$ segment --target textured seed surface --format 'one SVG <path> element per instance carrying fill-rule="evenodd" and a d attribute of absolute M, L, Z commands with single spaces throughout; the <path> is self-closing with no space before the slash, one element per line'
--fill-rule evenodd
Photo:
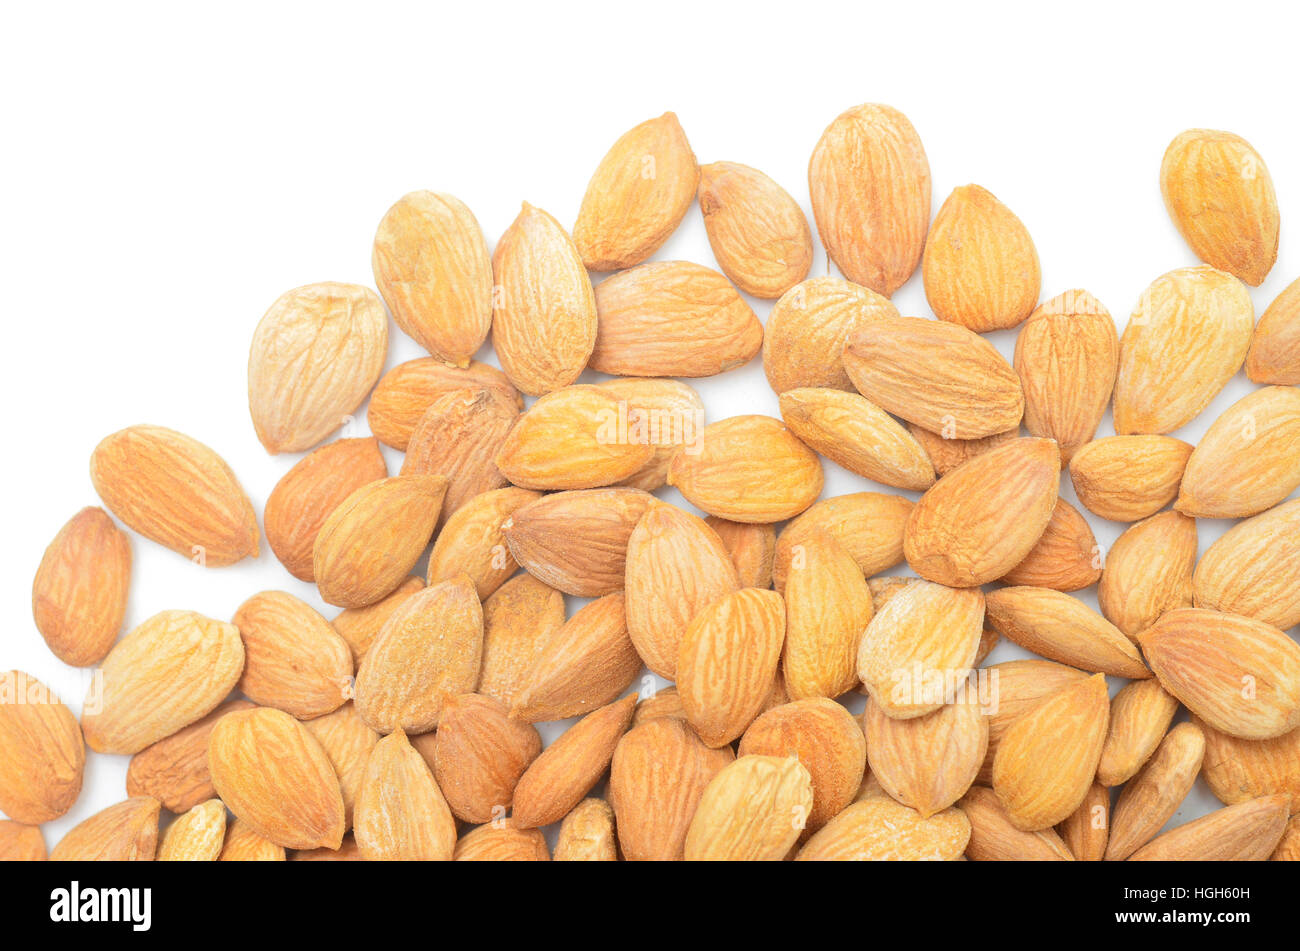
<path fill-rule="evenodd" d="M 348 422 L 378 380 L 388 352 L 388 316 L 378 295 L 364 286 L 336 283 L 320 283 L 289 290 L 272 305 L 255 330 L 248 363 L 249 406 L 257 436 L 269 453 L 298 452 L 311 447 Z"/>
<path fill-rule="evenodd" d="M 100 442 L 91 457 L 91 476 L 95 489 L 110 511 L 136 532 L 202 565 L 219 567 L 258 555 L 260 534 L 251 502 L 228 465 L 212 449 L 179 432 L 159 426 L 137 425 L 111 435 Z"/>
<path fill-rule="evenodd" d="M 31 591 L 34 621 L 47 645 L 59 659 L 73 666 L 90 666 L 103 659 L 118 636 L 125 615 L 131 574 L 132 555 L 129 540 L 101 508 L 87 507 L 63 526 L 42 557 Z"/>
<path fill-rule="evenodd" d="M 921 261 L 931 209 L 931 181 L 928 159 L 918 134 L 905 115 L 888 105 L 863 104 L 842 112 L 826 129 L 815 147 L 809 166 L 809 188 L 818 232 L 831 260 L 848 279 L 888 297 L 904 284 Z"/>

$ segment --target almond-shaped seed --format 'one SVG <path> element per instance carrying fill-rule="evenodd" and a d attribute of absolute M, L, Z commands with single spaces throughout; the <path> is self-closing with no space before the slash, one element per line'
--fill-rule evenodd
<path fill-rule="evenodd" d="M 583 800 L 565 816 L 560 826 L 553 858 L 557 861 L 617 861 L 617 839 L 615 831 L 613 811 L 607 801 L 597 798 L 588 798 Z"/>
<path fill-rule="evenodd" d="M 51 861 L 152 861 L 155 857 L 158 839 L 159 802 L 149 797 L 134 797 L 110 806 L 94 814 L 71 829 L 51 851 L 49 857 Z"/>
<path fill-rule="evenodd" d="M 1088 522 L 1074 506 L 1058 497 L 1050 519 L 1038 541 L 1021 562 L 1001 579 L 1004 584 L 1047 587 L 1066 592 L 1081 590 L 1097 582 L 1102 576 L 1102 559 L 1100 547 Z"/>
<path fill-rule="evenodd" d="M 1108 732 L 1097 771 L 1097 780 L 1106 787 L 1120 786 L 1136 775 L 1155 750 L 1167 732 L 1179 705 L 1177 699 L 1164 690 L 1155 678 L 1130 682 L 1118 692 L 1112 700 Z"/>
<path fill-rule="evenodd" d="M 516 572 L 519 566 L 508 542 L 508 531 L 514 515 L 521 509 L 542 498 L 540 493 L 512 486 L 481 493 L 468 500 L 449 518 L 437 534 L 429 559 L 427 578 L 430 584 L 449 579 L 462 572 L 470 576 L 480 601 L 485 601 Z"/>
<path fill-rule="evenodd" d="M 227 713 L 255 708 L 255 703 L 237 698 L 222 704 L 200 720 L 153 744 L 132 757 L 126 775 L 126 791 L 130 797 L 149 796 L 160 800 L 165 808 L 177 815 L 216 795 L 209 770 L 208 755 L 208 741 L 217 721 Z"/>
<path fill-rule="evenodd" d="M 623 594 L 615 593 L 596 600 L 584 606 L 565 623 L 545 645 L 523 677 L 511 704 L 511 716 L 529 722 L 553 721 L 583 714 L 609 703 L 622 694 L 640 672 L 642 662 L 629 636 Z"/>
<path fill-rule="evenodd" d="M 760 715 L 743 734 L 738 747 L 738 755 L 795 756 L 810 774 L 813 788 L 813 804 L 806 820 L 806 830 L 809 834 L 821 828 L 852 802 L 861 784 L 866 767 L 867 745 L 863 732 L 849 712 L 840 704 L 826 698 L 816 697 L 777 705 Z"/>
<path fill-rule="evenodd" d="M 346 827 L 351 830 L 356 800 L 370 755 L 380 738 L 380 734 L 367 725 L 357 712 L 354 703 L 347 703 L 331 713 L 303 723 L 317 739 L 338 776 L 344 804 Z"/>
<path fill-rule="evenodd" d="M 245 821 L 235 818 L 227 823 L 224 843 L 218 857 L 218 861 L 286 861 L 285 849 L 260 835 Z"/>
<path fill-rule="evenodd" d="M 1174 511 L 1160 513 L 1131 526 L 1117 539 L 1108 551 L 1098 590 L 1098 601 L 1103 615 L 1131 639 L 1151 625 L 1166 611 L 1191 606 L 1193 591 L 1193 571 L 1197 562 L 1198 538 L 1195 520 Z"/>
<path fill-rule="evenodd" d="M 961 858 L 972 834 L 970 822 L 960 810 L 952 808 L 928 817 L 885 796 L 873 796 L 848 806 L 809 840 L 796 857 L 796 861 L 951 861 Z"/>
<path fill-rule="evenodd" d="M 823 487 L 823 472 L 819 458 L 777 419 L 759 415 L 742 415 L 708 425 L 702 434 L 699 453 L 688 452 L 686 446 L 678 450 L 671 463 L 667 481 L 692 503 L 709 514 L 735 521 L 751 523 L 772 523 L 796 517 L 815 502 Z"/>
<path fill-rule="evenodd" d="M 493 344 L 507 377 L 524 393 L 537 396 L 573 383 L 586 366 L 595 342 L 597 323 L 595 299 L 587 272 L 577 248 L 562 226 L 551 215 L 525 202 L 517 218 L 501 237 L 493 256 L 494 300 L 492 331 Z"/>
<path fill-rule="evenodd" d="M 612 758 L 609 796 L 616 815 L 619 841 L 625 858 L 630 861 L 666 861 L 682 859 L 688 830 L 703 792 L 714 776 L 736 758 L 730 745 L 710 750 L 683 718 L 661 717 L 636 725 L 620 739 Z"/>
<path fill-rule="evenodd" d="M 314 549 L 314 572 L 321 597 L 328 603 L 347 608 L 365 607 L 381 600 L 402 584 L 425 550 L 440 514 L 448 483 L 446 477 L 435 475 L 401 475 L 362 485 L 328 516 L 318 535 Z"/>
<path fill-rule="evenodd" d="M 512 400 L 498 389 L 489 386 L 449 391 L 431 404 L 411 436 L 401 470 L 402 475 L 434 474 L 447 477 L 448 485 L 440 516 L 440 524 L 475 496 L 505 486 L 507 481 L 496 465 L 496 458 L 520 414 Z"/>
<path fill-rule="evenodd" d="M 533 725 L 510 719 L 506 705 L 492 697 L 467 693 L 453 698 L 445 704 L 436 733 L 416 738 L 415 745 L 425 756 L 454 816 L 469 823 L 482 823 L 501 818 L 512 803 L 518 782 L 542 750 L 542 739 Z M 431 744 L 429 751 L 424 748 L 429 740 Z"/>
<path fill-rule="evenodd" d="M 854 473 L 888 486 L 923 491 L 935 482 L 934 470 L 923 448 L 903 426 L 874 404 L 860 395 L 829 388 L 799 388 L 780 394 L 780 408 L 783 419 L 791 432 L 816 452 Z"/>
<path fill-rule="evenodd" d="M 1279 294 L 1265 311 L 1256 326 L 1246 361 L 1246 374 L 1252 382 L 1263 384 L 1290 385 L 1300 384 L 1300 279 L 1297 279 Z"/>
<path fill-rule="evenodd" d="M 976 683 L 980 691 L 979 695 L 988 715 L 989 729 L 988 751 L 976 782 L 983 785 L 991 785 L 993 763 L 998 745 L 1006 732 L 1019 716 L 1030 710 L 1047 697 L 1065 687 L 1087 679 L 1089 675 L 1084 671 L 1048 660 L 1028 659 L 1003 662 L 981 672 Z"/>
<path fill-rule="evenodd" d="M 923 496 L 909 515 L 904 538 L 904 552 L 911 567 L 923 578 L 953 587 L 974 587 L 1002 577 L 1022 562 L 1038 542 L 1054 514 L 1059 484 L 1059 451 L 1054 441 L 1027 437 L 1012 441 L 978 456 L 944 477 Z"/>
<path fill-rule="evenodd" d="M 541 581 L 565 593 L 581 597 L 600 597 L 623 589 L 628 540 L 653 497 L 638 488 L 612 487 L 554 493 L 535 500 L 514 511 L 505 527 L 504 535 L 514 560 Z"/>
<path fill-rule="evenodd" d="M 831 260 L 848 279 L 889 297 L 906 282 L 921 261 L 930 219 L 931 179 L 928 160 L 918 134 L 904 114 L 887 105 L 867 103 L 845 110 L 825 129 L 815 148 L 809 163 L 809 189 L 818 232 Z"/>
<path fill-rule="evenodd" d="M 648 442 L 653 448 L 653 455 L 642 469 L 623 480 L 620 484 L 649 492 L 664 487 L 672 457 L 679 446 L 697 446 L 705 424 L 705 407 L 698 393 L 688 385 L 676 380 L 631 377 L 613 379 L 596 384 L 615 395 L 626 410 L 620 409 L 620 414 L 637 423 L 634 431 L 630 428 L 627 436 Z"/>
<path fill-rule="evenodd" d="M 716 773 L 703 792 L 686 836 L 684 856 L 687 861 L 778 861 L 784 858 L 800 836 L 813 805 L 813 788 L 810 774 L 797 758 L 751 755 L 739 757 Z"/>
<path fill-rule="evenodd" d="M 1050 828 L 1031 832 L 1022 830 L 1015 825 L 993 789 L 983 786 L 974 786 L 958 804 L 960 811 L 968 818 L 971 828 L 970 838 L 965 851 L 967 858 L 974 861 L 1074 861 L 1074 856 L 1056 831 Z"/>
<path fill-rule="evenodd" d="M 1206 266 L 1173 271 L 1160 277 L 1145 290 L 1120 340 L 1120 359 L 1114 394 L 1114 420 L 1117 434 L 1162 434 L 1177 430 L 1199 415 L 1244 363 L 1254 327 L 1254 308 L 1245 285 L 1231 275 Z"/>
<path fill-rule="evenodd" d="M 717 748 L 739 737 L 760 713 L 777 671 L 785 634 L 785 606 L 780 594 L 756 589 L 742 589 L 725 595 L 701 610 L 689 624 L 681 638 L 676 674 L 678 691 L 688 720 L 708 746 Z"/>
<path fill-rule="evenodd" d="M 636 695 L 630 695 L 589 713 L 570 727 L 534 760 L 518 781 L 513 802 L 512 819 L 515 826 L 522 829 L 538 827 L 558 822 L 576 806 L 607 770 L 617 744 L 628 728 L 636 702 Z"/>
<path fill-rule="evenodd" d="M 642 660 L 653 673 L 675 681 L 680 642 L 688 625 L 704 607 L 740 587 L 737 571 L 725 546 L 704 521 L 665 502 L 651 501 L 628 540 L 625 576 L 628 633 Z"/>
<path fill-rule="evenodd" d="M 248 364 L 249 411 L 259 440 L 271 454 L 307 450 L 347 423 L 378 381 L 388 351 L 388 318 L 380 297 L 365 286 L 325 281 L 296 288 L 280 296 L 261 319 L 253 335 Z"/>
<path fill-rule="evenodd" d="M 1056 830 L 1076 861 L 1103 861 L 1109 840 L 1111 823 L 1110 789 L 1095 781 L 1078 808 L 1057 826 Z"/>
<path fill-rule="evenodd" d="M 551 856 L 544 836 L 539 829 L 516 829 L 510 820 L 503 820 L 478 827 L 464 834 L 455 845 L 454 861 L 549 861 Z"/>
<path fill-rule="evenodd" d="M 386 478 L 388 473 L 385 461 L 374 438 L 339 439 L 322 447 L 304 457 L 280 479 L 268 497 L 264 512 L 264 525 L 268 542 L 274 554 L 293 576 L 307 582 L 315 582 L 313 557 L 316 538 L 329 515 L 355 491 L 366 484 Z"/>
<path fill-rule="evenodd" d="M 586 189 L 573 230 L 574 241 L 588 270 L 607 271 L 630 267 L 650 257 L 676 229 L 693 202 L 699 178 L 698 164 L 675 113 L 669 112 L 641 123 L 622 135 L 601 160 Z"/>
<path fill-rule="evenodd" d="M 1015 428 L 1021 423 L 1025 405 L 1021 384 L 1015 370 L 989 342 L 966 328 L 946 322 L 913 317 L 881 317 L 862 323 L 848 338 L 843 353 L 844 367 L 858 392 L 884 410 L 946 438 L 965 439 L 983 438 Z"/>
<path fill-rule="evenodd" d="M 876 292 L 837 277 L 826 276 L 808 279 L 788 290 L 773 306 L 764 324 L 762 364 L 770 385 L 778 395 L 788 390 L 807 387 L 826 387 L 854 393 L 853 384 L 843 366 L 841 358 L 848 336 L 863 323 L 880 316 L 899 317 L 899 312 L 889 300 Z"/>
<path fill-rule="evenodd" d="M 427 587 L 403 603 L 388 620 L 363 659 L 356 677 L 355 706 L 365 723 L 382 733 L 400 729 L 422 734 L 436 727 L 443 705 L 454 695 L 473 691 L 479 679 L 483 640 L 483 610 L 468 576 L 463 574 Z"/>
<path fill-rule="evenodd" d="M 219 799 L 211 799 L 193 807 L 174 821 L 167 829 L 157 850 L 156 859 L 160 861 L 216 861 L 220 855 L 225 837 L 226 823 L 226 807 Z"/>
<path fill-rule="evenodd" d="M 823 529 L 819 529 L 803 543 L 797 557 L 793 557 L 783 593 L 786 610 L 786 635 L 782 658 L 784 681 L 790 697 L 797 700 L 808 697 L 836 698 L 854 688 L 858 681 L 857 660 L 862 637 L 874 613 L 870 591 L 856 563 L 846 549 Z"/>
<path fill-rule="evenodd" d="M 29 825 L 37 825 L 56 819 L 68 812 L 76 802 L 82 787 L 85 762 L 85 748 L 80 727 L 72 713 L 43 683 L 23 672 L 13 670 L 0 674 L 0 808 L 8 818 Z"/>
<path fill-rule="evenodd" d="M 128 538 L 102 509 L 88 506 L 66 523 L 46 549 L 33 582 L 32 605 L 35 623 L 50 650 L 63 662 L 76 667 L 95 665 L 107 655 L 120 631 L 126 611 L 133 556 Z"/>
<path fill-rule="evenodd" d="M 924 818 L 940 813 L 958 801 L 971 787 L 986 756 L 989 732 L 988 719 L 978 703 L 972 687 L 967 687 L 956 701 L 924 716 L 908 719 L 893 719 L 886 715 L 880 705 L 869 699 L 862 715 L 863 730 L 867 740 L 868 761 L 871 771 L 892 798 L 914 809 Z"/>
<path fill-rule="evenodd" d="M 776 533 L 773 525 L 735 522 L 709 515 L 705 522 L 718 536 L 731 555 L 742 587 L 771 588 L 776 547 Z"/>
<path fill-rule="evenodd" d="M 1300 812 L 1300 728 L 1278 737 L 1265 740 L 1239 739 L 1198 722 L 1205 737 L 1206 747 L 1202 770 L 1207 784 L 1216 797 L 1226 804 L 1234 804 L 1248 799 L 1271 794 L 1284 794 L 1290 797 L 1291 813 Z"/>
<path fill-rule="evenodd" d="M 721 273 L 687 261 L 667 261 L 644 264 L 605 279 L 594 288 L 599 326 L 589 365 L 592 370 L 617 376 L 698 378 L 712 376 L 747 364 L 762 347 L 763 327 L 749 305 Z"/>
<path fill-rule="evenodd" d="M 961 688 L 972 667 L 982 634 L 985 596 L 977 589 L 954 589 L 926 581 L 916 581 L 887 602 L 874 616 L 862 637 L 857 670 L 870 696 L 887 716 L 904 719 L 923 716 L 950 702 L 952 692 Z"/>
<path fill-rule="evenodd" d="M 377 286 L 398 326 L 437 359 L 464 368 L 487 337 L 492 317 L 492 271 L 487 246 L 480 226 L 471 211 L 452 195 L 418 190 L 402 197 L 387 211 L 376 232 L 372 254 L 372 267 Z"/>
<path fill-rule="evenodd" d="M 1151 668 L 1165 689 L 1213 728 L 1240 738 L 1261 740 L 1280 736 L 1300 726 L 1300 645 L 1280 630 L 1261 621 L 1205 609 L 1185 608 L 1168 612 L 1137 638 Z"/>
<path fill-rule="evenodd" d="M 574 385 L 545 395 L 520 417 L 507 436 L 495 461 L 499 470 L 513 485 L 538 490 L 590 489 L 619 482 L 642 470 L 654 455 L 655 447 L 630 437 L 642 417 L 605 388 L 588 385 Z"/>
<path fill-rule="evenodd" d="M 1111 838 L 1105 857 L 1113 862 L 1125 860 L 1154 837 L 1165 824 L 1175 814 L 1190 791 L 1200 770 L 1206 747 L 1205 739 L 1200 729 L 1192 723 L 1182 723 L 1172 729 L 1143 768 L 1121 791 L 1113 813 Z"/>
<path fill-rule="evenodd" d="M 773 583 L 778 591 L 783 590 L 794 558 L 798 556 L 798 548 L 819 528 L 826 530 L 849 552 L 867 578 L 894 567 L 903 560 L 903 542 L 905 526 L 914 506 L 912 501 L 900 495 L 870 492 L 860 492 L 826 499 L 816 503 L 786 526 L 778 536 L 773 572 Z"/>
<path fill-rule="evenodd" d="M 1093 513 L 1113 521 L 1136 522 L 1154 515 L 1175 498 L 1193 447 L 1179 439 L 1161 435 L 1130 435 L 1107 437 L 1092 441 L 1078 450 L 1069 465 L 1069 473 L 1080 502 Z"/>
<path fill-rule="evenodd" d="M 258 554 L 260 537 L 253 506 L 226 462 L 206 445 L 171 429 L 139 424 L 110 435 L 100 442 L 91 456 L 91 476 L 95 489 L 110 511 L 134 531 L 202 565 L 218 568 Z"/>
<path fill-rule="evenodd" d="M 525 682 L 526 675 L 553 637 L 565 624 L 564 596 L 527 573 L 511 578 L 483 603 L 484 625 L 484 641 L 478 692 L 510 705 Z"/>
<path fill-rule="evenodd" d="M 523 398 L 502 371 L 492 366 L 473 360 L 464 368 L 449 365 L 433 357 L 424 357 L 407 361 L 392 368 L 380 380 L 371 394 L 367 409 L 367 422 L 378 441 L 401 451 L 406 451 L 410 437 L 430 406 L 447 391 L 484 386 L 499 390 L 523 410 Z"/>
<path fill-rule="evenodd" d="M 356 842 L 363 857 L 369 861 L 449 861 L 456 846 L 456 822 L 424 758 L 410 744 L 404 732 L 399 729 L 378 742 L 368 760 L 364 776 L 357 794 L 355 825 Z"/>
<path fill-rule="evenodd" d="M 1160 169 L 1161 191 L 1170 217 L 1195 254 L 1206 263 L 1229 272 L 1252 286 L 1259 286 L 1267 276 L 1277 258 L 1280 220 L 1272 179 L 1260 155 L 1244 138 L 1229 132 L 1193 128 L 1176 136 L 1165 152 Z"/>
<path fill-rule="evenodd" d="M 101 665 L 102 684 L 93 682 L 83 707 L 82 728 L 88 745 L 97 752 L 133 754 L 202 718 L 224 700 L 239 680 L 245 664 L 245 652 L 237 627 L 185 611 L 164 611 L 145 621 L 118 642 Z"/>
<path fill-rule="evenodd" d="M 1060 447 L 1063 465 L 1068 464 L 1076 451 L 1093 438 L 1109 405 L 1118 369 L 1119 341 L 1112 316 L 1096 298 L 1084 290 L 1070 290 L 1038 306 L 1020 332 L 1015 345 L 1014 364 L 1025 393 L 1025 427 L 1032 435 L 1055 439 Z"/>
<path fill-rule="evenodd" d="M 232 619 L 240 634 L 245 653 L 244 669 L 239 684 L 240 691 L 257 704 L 281 709 L 301 719 L 311 719 L 335 710 L 351 697 L 353 669 L 351 651 L 329 622 L 303 601 L 283 591 L 268 591 L 255 595 L 240 606 Z"/>
<path fill-rule="evenodd" d="M 9 820 L 0 820 L 0 862 L 27 861 L 46 861 L 48 857 L 45 843 L 40 828 L 36 826 L 27 825 Z"/>
<path fill-rule="evenodd" d="M 1184 473 L 1175 507 L 1186 515 L 1208 518 L 1241 518 L 1256 515 L 1285 500 L 1300 484 L 1300 388 L 1276 385 L 1253 392 L 1232 405 L 1209 428 L 1191 454 Z"/>
<path fill-rule="evenodd" d="M 1016 327 L 1028 317 L 1037 305 L 1041 282 L 1039 260 L 1032 240 L 1022 221 L 989 191 L 974 184 L 957 187 L 942 205 L 930 229 L 922 262 L 924 288 L 930 307 L 940 320 L 952 322 L 979 333 Z"/>
<path fill-rule="evenodd" d="M 1234 526 L 1208 548 L 1196 566 L 1192 581 L 1192 592 L 1196 606 L 1252 617 L 1284 630 L 1300 624 L 1300 499 L 1283 504 Z"/>
<path fill-rule="evenodd" d="M 1020 433 L 1018 426 L 1001 433 L 976 439 L 962 439 L 933 433 L 913 423 L 907 423 L 908 430 L 925 451 L 935 470 L 937 476 L 941 477 L 966 462 L 981 454 L 1019 437 Z"/>
<path fill-rule="evenodd" d="M 762 172 L 740 163 L 716 162 L 701 167 L 698 199 L 712 251 L 721 269 L 741 290 L 756 297 L 776 299 L 806 277 L 812 262 L 812 241 L 809 227 L 801 209 L 788 192 Z"/>
<path fill-rule="evenodd" d="M 1131 855 L 1129 861 L 1260 861 L 1268 859 L 1286 831 L 1288 816 L 1288 802 L 1286 796 L 1266 796 L 1219 809 L 1158 836 Z"/>
<path fill-rule="evenodd" d="M 1117 628 L 1078 599 L 1053 589 L 1019 586 L 1000 589 L 987 594 L 986 605 L 988 623 L 1006 638 L 1043 657 L 1089 671 L 1142 680 L 1151 676 L 1133 643 Z"/>
<path fill-rule="evenodd" d="M 999 743 L 993 766 L 993 787 L 1013 824 L 1029 832 L 1054 827 L 1073 813 L 1084 799 L 1094 779 L 1106 735 L 1109 716 L 1109 699 L 1104 675 L 1097 674 L 1082 683 L 1062 689 L 1013 722 Z"/>
<path fill-rule="evenodd" d="M 218 720 L 210 736 L 208 751 L 212 781 L 219 797 L 239 819 L 246 821 L 254 831 L 278 845 L 291 849 L 338 848 L 345 832 L 345 812 L 339 779 L 323 747 L 302 723 L 280 710 L 261 708 L 230 713 Z"/>
<path fill-rule="evenodd" d="M 424 582 L 420 578 L 412 576 L 407 578 L 387 596 L 369 606 L 344 609 L 332 621 L 334 627 L 348 644 L 352 652 L 355 664 L 359 667 L 361 660 L 388 618 L 410 597 L 424 588 Z"/>

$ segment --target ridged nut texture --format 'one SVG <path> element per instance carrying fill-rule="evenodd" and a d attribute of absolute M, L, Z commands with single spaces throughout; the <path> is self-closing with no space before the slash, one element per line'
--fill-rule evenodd
<path fill-rule="evenodd" d="M 763 327 L 751 308 L 722 273 L 688 261 L 650 262 L 607 278 L 594 288 L 599 324 L 589 366 L 593 370 L 618 376 L 672 377 L 709 377 L 747 364 L 762 347 Z"/>
<path fill-rule="evenodd" d="M 1060 446 L 1063 466 L 1094 436 L 1110 402 L 1118 370 L 1119 340 L 1112 316 L 1100 302 L 1085 290 L 1069 290 L 1036 308 L 1017 337 L 1013 365 L 1020 378 L 1025 398 L 1024 426 L 1031 435 L 1055 439 Z"/>
<path fill-rule="evenodd" d="M 239 680 L 245 665 L 245 652 L 238 628 L 188 611 L 168 610 L 158 614 L 141 623 L 114 646 L 101 665 L 102 686 L 92 683 L 83 707 L 82 728 L 88 745 L 97 752 L 133 754 L 202 718 L 224 700 Z"/>
<path fill-rule="evenodd" d="M 110 435 L 100 442 L 91 457 L 91 476 L 95 489 L 110 511 L 134 531 L 204 566 L 219 567 L 258 555 L 260 535 L 253 506 L 228 465 L 212 449 L 174 430 L 150 425 L 137 425 Z"/>
<path fill-rule="evenodd" d="M 775 418 L 758 415 L 741 415 L 710 424 L 702 434 L 697 452 L 683 446 L 675 455 L 669 468 L 667 484 L 678 489 L 690 502 L 711 515 L 746 523 L 771 523 L 793 518 L 809 507 L 821 493 L 824 478 L 820 458 Z"/>
<path fill-rule="evenodd" d="M 954 587 L 975 587 L 1002 577 L 1019 565 L 1039 541 L 1055 510 L 1059 480 L 1059 448 L 1051 439 L 1023 438 L 1008 442 L 973 459 L 949 473 L 924 494 L 909 516 L 904 537 L 904 550 L 909 564 L 923 578 Z"/>
<path fill-rule="evenodd" d="M 339 848 L 345 831 L 345 810 L 338 777 L 321 744 L 303 724 L 282 711 L 262 708 L 231 713 L 218 721 L 210 736 L 208 749 L 210 772 L 219 797 L 239 819 L 246 822 L 259 834 L 278 845 L 292 849 Z"/>
<path fill-rule="evenodd" d="M 1279 239 L 1280 217 L 1271 176 L 1258 152 L 1244 139 L 1233 133 L 1195 128 L 1178 135 L 1167 148 L 1160 169 L 1161 190 L 1170 217 L 1195 254 L 1209 265 L 1231 273 L 1252 286 L 1260 286 L 1276 261 Z"/>
<path fill-rule="evenodd" d="M 109 652 L 121 629 L 126 610 L 133 558 L 128 538 L 102 509 L 88 506 L 66 523 L 44 552 L 32 586 L 33 618 L 47 645 L 60 660 L 72 666 L 82 667 L 96 664 Z"/>
<path fill-rule="evenodd" d="M 1244 364 L 1254 328 L 1254 307 L 1246 287 L 1231 275 L 1206 266 L 1172 271 L 1155 280 L 1143 293 L 1120 340 L 1120 358 L 1114 393 L 1114 421 L 1117 434 L 1162 434 L 1177 430 L 1199 415 Z"/>
<path fill-rule="evenodd" d="M 525 202 L 518 216 L 498 242 L 493 258 L 494 296 L 492 335 L 494 348 L 507 376 L 521 392 L 539 396 L 574 382 L 586 366 L 595 343 L 597 328 L 596 304 L 592 287 L 578 250 L 559 222 L 545 212 Z"/>
<path fill-rule="evenodd" d="M 809 227 L 801 209 L 789 193 L 765 174 L 748 166 L 732 162 L 716 162 L 701 167 L 698 199 L 712 251 L 721 269 L 741 290 L 756 297 L 776 299 L 806 277 L 812 262 L 812 241 Z"/>
<path fill-rule="evenodd" d="M 777 394 L 803 387 L 827 387 L 853 392 L 853 384 L 843 366 L 841 356 L 848 338 L 863 323 L 878 316 L 899 317 L 898 311 L 888 298 L 838 277 L 825 276 L 808 279 L 790 289 L 772 307 L 764 324 L 762 364 L 770 385 Z"/>
<path fill-rule="evenodd" d="M 388 351 L 388 319 L 382 300 L 366 287 L 332 282 L 308 285 L 286 292 L 267 311 L 254 332 L 248 364 L 248 389 L 250 412 L 258 438 L 270 453 L 297 452 L 310 448 L 348 422 L 379 379 Z"/>
<path fill-rule="evenodd" d="M 888 105 L 863 104 L 845 111 L 828 126 L 815 147 L 809 165 L 809 189 L 818 232 L 831 260 L 849 280 L 889 297 L 906 282 L 921 261 L 931 210 L 931 179 L 929 165 L 920 137 L 906 116 Z"/>
<path fill-rule="evenodd" d="M 970 330 L 950 323 L 913 317 L 879 317 L 864 322 L 848 337 L 843 353 L 843 365 L 857 391 L 882 409 L 948 439 L 977 439 L 1017 428 L 1024 413 L 1025 403 L 1021 383 L 1014 369 L 989 342 Z"/>
<path fill-rule="evenodd" d="M 604 156 L 588 184 L 573 231 L 574 241 L 588 270 L 609 271 L 635 266 L 651 256 L 673 233 L 694 200 L 699 178 L 698 164 L 675 113 L 670 112 L 644 122 L 622 135 Z"/>
<path fill-rule="evenodd" d="M 925 294 L 936 317 L 981 332 L 1012 328 L 1023 322 L 1037 306 L 1041 280 L 1038 257 L 1031 237 L 1020 219 L 991 193 L 977 184 L 957 187 L 941 207 L 928 233 L 922 264 Z"/>
<path fill-rule="evenodd" d="M 461 367 L 469 366 L 470 359 L 487 338 L 492 318 L 492 269 L 487 247 L 481 228 L 471 211 L 454 196 L 419 190 L 405 195 L 386 212 L 378 227 L 372 253 L 372 266 L 377 286 L 398 326 L 438 360 Z"/>

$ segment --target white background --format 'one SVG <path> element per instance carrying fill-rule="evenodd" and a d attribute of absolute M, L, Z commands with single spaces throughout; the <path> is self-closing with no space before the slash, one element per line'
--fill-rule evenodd
<path fill-rule="evenodd" d="M 245 367 L 252 330 L 267 306 L 287 288 L 324 279 L 369 284 L 373 228 L 392 201 L 415 188 L 452 192 L 472 207 L 493 246 L 526 199 L 571 225 L 591 171 L 621 132 L 668 109 L 676 111 L 701 162 L 732 159 L 764 169 L 808 208 L 806 162 L 821 131 L 841 110 L 863 101 L 887 102 L 907 112 L 923 139 L 933 172 L 935 212 L 952 187 L 972 181 L 988 187 L 1024 220 L 1041 255 L 1044 299 L 1074 286 L 1093 291 L 1123 325 L 1142 288 L 1168 269 L 1198 263 L 1170 224 L 1157 187 L 1158 163 L 1171 137 L 1190 126 L 1229 129 L 1250 139 L 1272 170 L 1284 222 L 1279 262 L 1264 286 L 1252 291 L 1258 314 L 1300 270 L 1292 229 L 1300 213 L 1300 126 L 1297 122 L 1296 10 L 1281 3 L 1087 3 L 1065 9 L 1042 4 L 660 3 L 218 4 L 8 5 L 0 18 L 0 265 L 3 269 L 4 438 L 0 669 L 23 668 L 51 684 L 77 712 L 86 676 L 53 660 L 30 619 L 30 583 L 44 548 L 69 516 L 97 500 L 88 477 L 88 456 L 103 435 L 141 421 L 176 427 L 212 446 L 231 463 L 257 507 L 297 457 L 268 457 L 256 439 L 247 413 Z M 189 608 L 226 620 L 250 593 L 283 587 L 321 606 L 312 589 L 286 574 L 264 545 L 261 561 L 206 571 L 136 536 L 128 627 L 164 608 Z M 712 420 L 747 411 L 777 414 L 777 403 L 758 364 L 699 384 Z M 74 823 L 124 796 L 125 757 L 91 756 L 81 801 L 44 831 L 50 846 Z M 696 207 L 658 257 L 714 264 Z M 1195 442 L 1215 416 L 1251 388 L 1241 375 L 1181 437 Z M 827 496 L 873 487 L 827 463 Z M 894 297 L 903 313 L 928 314 L 918 276 Z M 388 365 L 422 355 L 394 326 Z M 1200 786 L 1176 823 L 1213 805 Z M 1099 542 L 1108 547 L 1122 527 L 1092 517 Z M 1201 522 L 1202 551 L 1225 525 Z M 1015 332 L 992 337 L 1009 358 Z M 820 246 L 812 273 L 828 273 Z M 993 661 L 1022 654 L 1004 644 Z"/>

